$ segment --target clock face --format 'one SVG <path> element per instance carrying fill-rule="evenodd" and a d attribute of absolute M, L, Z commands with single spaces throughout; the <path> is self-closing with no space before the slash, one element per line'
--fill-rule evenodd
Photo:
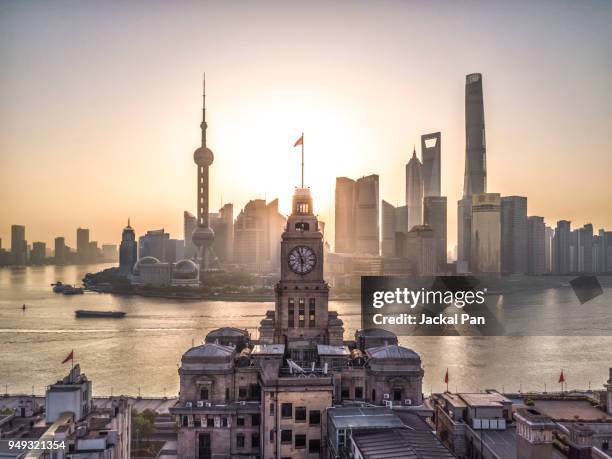
<path fill-rule="evenodd" d="M 316 256 L 313 250 L 306 246 L 297 246 L 291 250 L 288 256 L 288 264 L 291 270 L 296 273 L 301 275 L 309 273 L 314 267 L 316 263 Z"/>

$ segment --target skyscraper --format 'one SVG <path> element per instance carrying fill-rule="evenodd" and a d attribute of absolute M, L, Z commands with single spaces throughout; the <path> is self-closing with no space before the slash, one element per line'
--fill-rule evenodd
<path fill-rule="evenodd" d="M 545 226 L 545 273 L 552 273 L 554 268 L 554 264 L 553 255 L 554 249 L 553 245 L 554 237 L 554 229 L 548 226 Z"/>
<path fill-rule="evenodd" d="M 436 273 L 436 242 L 432 228 L 427 225 L 416 225 L 407 233 L 406 238 L 405 255 L 412 263 L 414 271 L 417 275 L 432 275 Z"/>
<path fill-rule="evenodd" d="M 344 177 L 337 177 L 335 191 L 335 238 L 334 251 L 340 253 L 354 253 L 356 246 L 355 242 L 356 230 L 355 224 L 356 204 L 356 182 L 350 178 Z"/>
<path fill-rule="evenodd" d="M 89 261 L 89 255 L 90 249 L 89 242 L 89 229 L 83 228 L 77 228 L 76 236 L 77 242 L 77 259 L 79 263 L 85 263 Z"/>
<path fill-rule="evenodd" d="M 423 175 L 424 197 L 441 195 L 441 132 L 426 134 L 421 136 L 421 150 L 423 165 Z"/>
<path fill-rule="evenodd" d="M 248 202 L 238 215 L 234 225 L 234 259 L 235 263 L 242 265 L 249 271 L 268 273 L 278 268 L 279 253 L 280 247 L 278 241 L 284 229 L 285 219 L 278 211 L 278 199 L 266 204 L 264 199 L 256 199 Z"/>
<path fill-rule="evenodd" d="M 527 220 L 527 252 L 528 256 L 527 271 L 529 274 L 534 275 L 542 274 L 546 272 L 546 234 L 544 218 L 539 216 L 530 216 Z"/>
<path fill-rule="evenodd" d="M 144 235 L 139 238 L 138 250 L 139 258 L 149 257 L 153 257 L 163 262 L 173 261 L 168 259 L 170 255 L 168 248 L 170 236 L 169 233 L 165 233 L 164 228 L 157 230 L 150 230 Z"/>
<path fill-rule="evenodd" d="M 214 160 L 214 154 L 206 145 L 206 135 L 207 125 L 205 115 L 205 81 L 204 79 L 203 90 L 203 104 L 201 130 L 201 146 L 194 153 L 194 161 L 197 166 L 197 194 L 198 198 L 197 217 L 197 226 L 192 236 L 193 242 L 198 249 L 199 253 L 200 267 L 200 276 L 203 277 L 210 268 L 214 257 L 212 253 L 212 245 L 214 241 L 214 232 L 209 224 L 209 168 Z"/>
<path fill-rule="evenodd" d="M 18 266 L 25 266 L 27 263 L 27 242 L 25 238 L 25 226 L 21 225 L 11 225 L 11 264 Z"/>
<path fill-rule="evenodd" d="M 119 270 L 122 275 L 127 276 L 132 274 L 134 266 L 138 260 L 137 253 L 137 246 L 135 232 L 130 224 L 130 220 L 128 219 L 127 225 L 123 230 L 122 235 L 122 239 L 119 250 Z"/>
<path fill-rule="evenodd" d="M 597 271 L 593 264 L 593 224 L 587 223 L 579 230 L 580 234 L 578 250 L 578 272 L 592 273 Z"/>
<path fill-rule="evenodd" d="M 499 273 L 501 269 L 501 228 L 500 205 L 500 195 L 497 193 L 482 193 L 472 195 L 472 228 L 471 251 L 470 267 L 471 271 L 478 273 Z"/>
<path fill-rule="evenodd" d="M 185 258 L 190 259 L 196 259 L 198 255 L 198 251 L 193 241 L 192 235 L 195 230 L 197 226 L 197 220 L 195 216 L 188 211 L 184 211 L 183 224 L 184 233 L 185 253 Z"/>
<path fill-rule="evenodd" d="M 413 154 L 406 166 L 406 204 L 408 212 L 408 226 L 405 231 L 409 231 L 414 226 L 422 224 L 423 183 L 422 170 L 422 165 L 416 155 L 416 150 L 413 148 Z"/>
<path fill-rule="evenodd" d="M 446 269 L 447 259 L 447 198 L 442 196 L 426 196 L 424 199 L 424 223 L 432 229 L 435 243 L 436 272 L 442 272 Z"/>
<path fill-rule="evenodd" d="M 356 232 L 356 253 L 379 255 L 379 240 L 380 236 L 379 225 L 379 176 L 374 174 L 360 178 L 356 183 L 356 216 L 355 220 Z"/>
<path fill-rule="evenodd" d="M 469 272 L 469 261 L 471 257 L 472 218 L 472 196 L 464 196 L 462 199 L 458 200 L 457 223 L 458 234 L 457 255 L 457 271 L 461 273 Z"/>
<path fill-rule="evenodd" d="M 34 242 L 32 245 L 31 257 L 30 260 L 31 264 L 37 265 L 41 265 L 45 263 L 46 257 L 46 244 L 43 242 Z"/>
<path fill-rule="evenodd" d="M 527 272 L 527 198 L 519 196 L 506 196 L 501 198 L 501 254 L 502 272 L 508 274 L 522 274 Z"/>
<path fill-rule="evenodd" d="M 233 257 L 232 253 L 233 251 L 234 228 L 233 213 L 233 204 L 229 203 L 220 208 L 218 213 L 210 213 L 210 223 L 215 235 L 215 240 L 213 245 L 214 253 L 218 259 L 219 263 L 227 263 L 232 261 Z"/>
<path fill-rule="evenodd" d="M 65 237 L 56 237 L 54 241 L 54 263 L 57 265 L 63 265 L 66 261 L 66 252 Z"/>
<path fill-rule="evenodd" d="M 384 257 L 393 257 L 395 254 L 395 231 L 396 227 L 395 220 L 396 214 L 394 206 L 382 199 L 381 210 L 382 215 L 381 218 L 381 231 L 382 235 L 381 242 L 381 255 Z"/>
<path fill-rule="evenodd" d="M 486 193 L 486 147 L 482 79 L 482 75 L 478 73 L 466 75 L 465 98 L 465 117 L 466 139 L 466 151 L 464 185 L 464 196 L 470 196 L 474 194 Z"/>
<path fill-rule="evenodd" d="M 465 96 L 465 114 L 466 148 L 463 197 L 458 203 L 458 252 L 457 267 L 459 271 L 467 271 L 472 252 L 471 244 L 472 240 L 472 194 L 486 193 L 486 151 L 482 78 L 480 73 L 466 75 Z"/>
<path fill-rule="evenodd" d="M 557 222 L 554 239 L 554 249 L 555 271 L 558 274 L 566 274 L 570 273 L 570 244 L 571 222 L 566 220 L 561 220 Z"/>

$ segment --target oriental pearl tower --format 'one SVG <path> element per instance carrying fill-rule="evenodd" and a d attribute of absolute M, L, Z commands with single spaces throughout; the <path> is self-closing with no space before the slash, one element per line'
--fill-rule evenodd
<path fill-rule="evenodd" d="M 197 226 L 192 234 L 192 238 L 193 242 L 198 249 L 199 260 L 200 264 L 200 278 L 202 279 L 206 272 L 211 270 L 214 258 L 212 249 L 212 245 L 214 240 L 214 232 L 209 225 L 209 166 L 213 163 L 214 157 L 213 153 L 206 145 L 206 134 L 207 124 L 205 118 L 205 78 L 204 76 L 203 91 L 203 105 L 201 129 L 201 146 L 194 151 L 194 161 L 198 167 L 197 178 L 197 195 L 198 199 L 197 216 Z"/>

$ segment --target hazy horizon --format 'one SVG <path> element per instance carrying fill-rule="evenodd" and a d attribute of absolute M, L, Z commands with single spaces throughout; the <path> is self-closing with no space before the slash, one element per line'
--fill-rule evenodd
<path fill-rule="evenodd" d="M 138 236 L 151 229 L 162 228 L 181 239 L 183 209 L 195 213 L 196 169 L 192 156 L 200 141 L 202 72 L 207 74 L 208 145 L 216 155 L 211 170 L 211 212 L 232 201 L 236 215 L 250 198 L 279 198 L 282 212 L 288 214 L 293 187 L 299 184 L 299 150 L 291 145 L 305 131 L 306 182 L 313 190 L 316 211 L 327 224 L 326 237 L 333 246 L 334 178 L 380 174 L 380 197 L 394 205 L 404 205 L 404 168 L 422 134 L 442 131 L 442 194 L 448 197 L 448 250 L 456 244 L 456 202 L 462 194 L 465 152 L 464 107 L 465 74 L 483 73 L 488 191 L 528 197 L 528 215 L 542 215 L 550 226 L 560 219 L 612 230 L 612 28 L 612 3 L 601 1 L 582 3 L 547 1 L 506 4 L 502 2 L 312 2 L 307 4 L 288 2 L 229 3 L 132 1 L 100 3 L 5 1 L 0 6 L 0 56 L 5 67 L 0 75 L 0 203 L 0 235 L 3 249 L 10 246 L 10 224 L 25 224 L 28 243 L 41 240 L 52 246 L 53 238 L 62 235 L 73 248 L 77 226 L 89 228 L 91 240 L 117 244 L 129 216 Z"/>

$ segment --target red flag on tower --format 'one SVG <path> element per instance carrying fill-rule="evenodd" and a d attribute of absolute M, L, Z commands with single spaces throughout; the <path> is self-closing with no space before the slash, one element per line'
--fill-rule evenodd
<path fill-rule="evenodd" d="M 559 377 L 559 381 L 558 382 L 562 384 L 563 383 L 565 382 L 565 379 L 563 370 L 562 369 Z"/>
<path fill-rule="evenodd" d="M 296 147 L 300 145 L 303 145 L 303 139 L 304 135 L 303 132 L 299 139 L 295 142 L 294 147 Z"/>
<path fill-rule="evenodd" d="M 448 385 L 449 381 L 449 373 L 447 368 L 444 379 L 444 383 Z"/>
<path fill-rule="evenodd" d="M 74 352 L 72 349 L 71 351 L 68 355 L 62 362 L 62 364 L 63 364 L 69 361 L 74 359 Z"/>

